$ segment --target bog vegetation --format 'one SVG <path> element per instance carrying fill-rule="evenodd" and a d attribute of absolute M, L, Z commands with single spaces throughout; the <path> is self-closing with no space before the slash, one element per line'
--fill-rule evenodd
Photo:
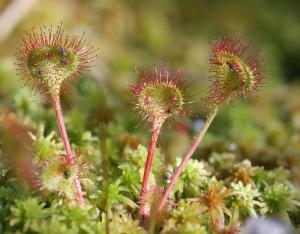
<path fill-rule="evenodd" d="M 85 78 L 80 80 L 79 91 L 83 95 L 79 105 L 85 116 L 76 116 L 71 109 L 64 120 L 61 96 L 67 98 L 76 79 L 93 67 L 98 51 L 92 47 L 86 47 L 85 35 L 68 37 L 61 26 L 30 29 L 24 36 L 17 57 L 17 69 L 26 86 L 13 96 L 14 110 L 7 109 L 1 114 L 0 215 L 0 233 L 55 233 L 98 233 L 239 233 L 248 217 L 277 217 L 295 228 L 299 225 L 299 197 L 294 177 L 298 173 L 295 164 L 277 159 L 271 163 L 260 163 L 272 149 L 268 144 L 272 139 L 267 140 L 246 121 L 253 115 L 236 100 L 246 101 L 254 95 L 262 95 L 267 76 L 262 57 L 256 48 L 241 37 L 219 37 L 212 42 L 210 53 L 210 85 L 208 93 L 194 93 L 183 69 L 176 69 L 170 64 L 153 64 L 136 67 L 137 82 L 130 84 L 131 94 L 123 98 L 129 100 L 132 109 L 149 131 L 149 143 L 141 144 L 137 138 L 129 136 L 121 143 L 119 136 L 123 134 L 122 124 L 112 123 L 104 125 L 98 121 L 89 132 L 85 128 L 89 123 L 89 116 L 94 115 L 93 104 L 95 94 L 99 91 Z M 191 144 L 186 145 L 186 151 L 172 163 L 165 163 L 164 146 L 159 144 L 161 133 L 167 132 L 195 112 L 203 114 L 201 127 L 194 131 L 195 138 Z M 233 124 L 228 128 L 214 125 L 214 119 L 233 105 L 237 108 L 230 117 Z M 210 134 L 210 126 L 227 132 L 238 143 L 229 145 L 225 137 Z M 242 135 L 247 130 L 253 133 L 254 139 L 261 138 L 256 142 L 265 145 L 259 149 L 252 147 L 252 137 Z M 40 98 L 34 102 L 27 93 L 32 87 Z M 198 148 L 205 157 L 192 157 Z M 253 155 L 253 160 L 243 159 L 242 154 Z M 291 140 L 288 149 L 292 156 L 294 147 Z M 280 134 L 281 141 L 288 141 L 288 135 Z M 45 104 L 52 108 L 44 108 Z"/>

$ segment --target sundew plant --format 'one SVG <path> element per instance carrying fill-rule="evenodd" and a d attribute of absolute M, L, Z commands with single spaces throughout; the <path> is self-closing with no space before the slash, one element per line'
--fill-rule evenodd
<path fill-rule="evenodd" d="M 84 205 L 84 200 L 79 177 L 79 168 L 76 164 L 76 158 L 72 151 L 63 119 L 62 110 L 60 102 L 60 95 L 62 91 L 65 91 L 78 74 L 89 68 L 95 57 L 93 47 L 83 50 L 85 42 L 83 36 L 65 36 L 61 25 L 57 29 L 49 28 L 31 29 L 26 34 L 21 42 L 21 46 L 17 54 L 18 66 L 17 70 L 26 83 L 36 88 L 39 92 L 49 98 L 52 103 L 56 116 L 59 130 L 65 149 L 65 155 L 57 155 L 57 160 L 62 161 L 53 167 L 53 170 L 57 170 L 57 173 L 69 180 L 73 179 L 74 194 L 79 205 Z M 42 186 L 49 186 L 49 189 L 57 189 L 64 194 L 64 187 L 59 188 L 60 184 L 65 185 L 65 183 L 57 181 L 58 185 L 50 181 L 44 185 L 42 181 Z"/>
<path fill-rule="evenodd" d="M 10 69 L 18 71 L 15 76 L 6 74 L 0 62 L 0 87 L 2 77 L 10 77 L 0 90 L 0 96 L 5 98 L 0 103 L 0 234 L 25 233 L 31 234 L 70 233 L 91 234 L 95 233 L 112 234 L 158 233 L 165 234 L 235 234 L 270 233 L 281 230 L 285 233 L 296 233 L 300 230 L 299 161 L 299 111 L 300 103 L 297 98 L 298 89 L 286 88 L 286 95 L 272 89 L 274 64 L 269 59 L 259 42 L 251 43 L 252 35 L 203 37 L 198 35 L 205 45 L 185 51 L 177 50 L 175 43 L 171 54 L 162 46 L 163 42 L 159 40 L 164 21 L 158 20 L 155 28 L 157 34 L 147 31 L 152 21 L 146 21 L 143 29 L 150 49 L 144 51 L 142 44 L 131 35 L 126 43 L 133 43 L 139 51 L 124 52 L 119 45 L 122 36 L 127 34 L 121 30 L 123 24 L 122 17 L 130 21 L 130 17 L 116 7 L 113 12 L 107 9 L 106 14 L 113 16 L 120 28 L 105 27 L 106 33 L 114 35 L 98 46 L 92 30 L 76 24 L 74 36 L 70 33 L 66 22 L 56 26 L 28 27 L 18 38 L 19 44 L 15 45 L 14 66 Z M 200 66 L 195 60 L 192 66 L 179 56 L 197 58 L 198 48 L 204 65 Z M 22 86 L 16 86 L 10 94 L 2 91 L 18 79 Z M 134 59 L 137 54 L 142 58 L 155 50 L 157 56 L 146 59 Z M 114 53 L 107 56 L 106 47 L 113 48 Z"/>

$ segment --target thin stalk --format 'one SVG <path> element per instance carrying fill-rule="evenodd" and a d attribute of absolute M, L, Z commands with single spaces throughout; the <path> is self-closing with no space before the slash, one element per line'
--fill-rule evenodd
<path fill-rule="evenodd" d="M 158 211 L 161 211 L 165 205 L 166 202 L 171 192 L 172 191 L 177 180 L 180 175 L 191 157 L 198 146 L 201 142 L 208 129 L 219 110 L 219 107 L 216 107 L 209 115 L 204 125 L 200 131 L 196 139 L 191 146 L 186 154 L 183 158 L 177 170 L 167 188 L 167 189 L 164 194 L 159 206 Z"/>
<path fill-rule="evenodd" d="M 109 180 L 109 164 L 106 146 L 106 140 L 105 136 L 101 135 L 99 136 L 100 140 L 100 149 L 102 158 L 102 162 L 103 180 L 103 185 L 105 201 L 105 232 L 106 234 L 110 234 L 109 224 L 110 214 L 109 192 L 109 185 L 110 187 Z M 104 132 L 105 132 L 105 128 L 103 125 L 103 129 L 99 129 Z"/>
<path fill-rule="evenodd" d="M 60 99 L 60 97 L 53 98 L 53 105 L 55 112 L 59 129 L 60 134 L 63 141 L 64 146 L 66 153 L 66 158 L 69 163 L 73 165 L 75 161 L 72 151 L 67 133 L 65 126 L 61 107 Z M 76 176 L 74 180 L 74 185 L 76 190 L 77 202 L 81 207 L 84 203 L 83 193 L 81 187 L 80 181 L 78 176 Z"/>
<path fill-rule="evenodd" d="M 153 122 L 152 131 L 151 140 L 149 145 L 147 158 L 144 171 L 141 194 L 145 193 L 148 189 L 150 173 L 155 149 L 158 138 L 162 125 L 161 121 L 157 121 L 156 119 L 153 119 L 152 124 Z"/>

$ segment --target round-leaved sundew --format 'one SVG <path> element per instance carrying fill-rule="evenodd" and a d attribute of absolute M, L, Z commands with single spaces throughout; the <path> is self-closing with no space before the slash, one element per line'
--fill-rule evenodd
<path fill-rule="evenodd" d="M 147 121 L 151 126 L 151 139 L 149 144 L 147 158 L 144 171 L 141 194 L 140 199 L 141 203 L 146 194 L 149 194 L 149 180 L 151 168 L 157 141 L 162 127 L 165 121 L 168 119 L 179 117 L 186 114 L 188 105 L 191 103 L 189 95 L 187 93 L 187 87 L 186 82 L 182 79 L 183 75 L 181 68 L 174 73 L 170 73 L 169 65 L 161 66 L 158 69 L 155 64 L 147 69 L 141 69 L 138 71 L 139 77 L 139 82 L 135 84 L 131 84 L 132 97 L 131 97 L 134 108 L 140 115 L 142 119 Z M 141 220 L 144 222 L 148 215 L 142 205 L 140 209 Z"/>
<path fill-rule="evenodd" d="M 207 105 L 211 107 L 222 105 L 223 103 L 232 102 L 238 95 L 245 99 L 247 96 L 252 95 L 257 91 L 259 87 L 263 85 L 262 82 L 266 77 L 264 70 L 263 61 L 257 49 L 249 43 L 238 37 L 221 37 L 214 40 L 211 49 L 210 65 L 211 79 L 211 87 Z"/>
<path fill-rule="evenodd" d="M 16 55 L 17 59 L 17 70 L 20 76 L 25 80 L 26 84 L 30 85 L 37 89 L 39 93 L 45 94 L 53 99 L 57 98 L 62 90 L 67 89 L 70 83 L 81 73 L 89 69 L 89 67 L 93 64 L 96 57 L 95 52 L 97 50 L 92 47 L 85 48 L 86 42 L 83 32 L 81 36 L 71 36 L 65 35 L 61 25 L 54 30 L 52 26 L 49 28 L 44 27 L 39 29 L 33 28 L 26 32 L 23 38 L 18 51 Z"/>
<path fill-rule="evenodd" d="M 171 192 L 175 185 L 177 180 L 195 151 L 201 142 L 212 122 L 219 111 L 223 104 L 232 103 L 237 96 L 245 98 L 250 95 L 253 95 L 263 84 L 263 80 L 267 77 L 264 71 L 264 66 L 262 58 L 254 46 L 237 37 L 220 37 L 213 41 L 211 48 L 210 66 L 211 78 L 211 83 L 209 95 L 205 98 L 205 102 L 203 106 L 209 113 L 207 116 L 206 120 L 191 146 L 186 153 L 173 176 L 160 202 L 159 210 L 163 209 Z"/>
<path fill-rule="evenodd" d="M 65 159 L 66 163 L 72 168 L 76 168 L 76 158 L 73 154 L 65 126 L 61 107 L 60 96 L 62 90 L 66 90 L 79 74 L 87 70 L 93 64 L 96 57 L 95 52 L 97 50 L 92 47 L 86 48 L 86 42 L 83 32 L 81 36 L 74 36 L 70 37 L 65 35 L 61 24 L 56 29 L 43 27 L 38 29 L 32 28 L 27 32 L 23 38 L 18 51 L 16 55 L 17 59 L 17 70 L 19 74 L 27 84 L 37 89 L 37 91 L 50 99 L 56 115 L 59 130 L 64 146 L 66 152 Z M 81 207 L 84 203 L 83 194 L 79 178 L 79 174 L 75 174 L 73 178 L 73 186 L 76 193 L 77 202 Z M 63 175 L 68 178 L 68 171 Z"/>

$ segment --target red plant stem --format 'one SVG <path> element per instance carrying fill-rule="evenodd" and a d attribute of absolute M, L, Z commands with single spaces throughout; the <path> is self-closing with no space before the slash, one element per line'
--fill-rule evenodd
<path fill-rule="evenodd" d="M 164 194 L 159 206 L 158 211 L 161 211 L 164 207 L 169 195 L 173 189 L 175 184 L 177 180 L 180 175 L 191 157 L 198 146 L 201 142 L 208 129 L 219 110 L 217 106 L 210 114 L 207 118 L 207 119 L 204 125 L 200 131 L 196 139 L 191 146 L 179 165 L 177 170 L 167 188 L 167 189 Z"/>
<path fill-rule="evenodd" d="M 54 101 L 54 107 L 56 115 L 58 125 L 61 137 L 62 137 L 63 142 L 66 153 L 66 157 L 68 161 L 69 162 L 73 162 L 73 155 L 69 141 L 65 126 L 61 107 L 60 98 L 56 98 Z"/>
<path fill-rule="evenodd" d="M 148 149 L 148 153 L 144 171 L 141 194 L 145 193 L 148 189 L 149 180 L 152 162 L 153 161 L 154 153 L 156 146 L 157 140 L 162 126 L 162 122 L 161 121 L 157 121 L 154 117 L 152 123 L 152 132 L 150 144 Z"/>
<path fill-rule="evenodd" d="M 71 164 L 75 164 L 75 160 L 72 151 L 67 133 L 64 122 L 61 106 L 60 99 L 59 97 L 55 97 L 54 99 L 53 97 L 53 104 L 56 116 L 59 129 L 61 137 L 63 141 L 64 146 L 66 153 L 66 157 L 67 161 Z M 76 190 L 77 202 L 81 207 L 84 203 L 84 199 L 79 178 L 76 176 L 74 180 L 74 185 Z"/>

